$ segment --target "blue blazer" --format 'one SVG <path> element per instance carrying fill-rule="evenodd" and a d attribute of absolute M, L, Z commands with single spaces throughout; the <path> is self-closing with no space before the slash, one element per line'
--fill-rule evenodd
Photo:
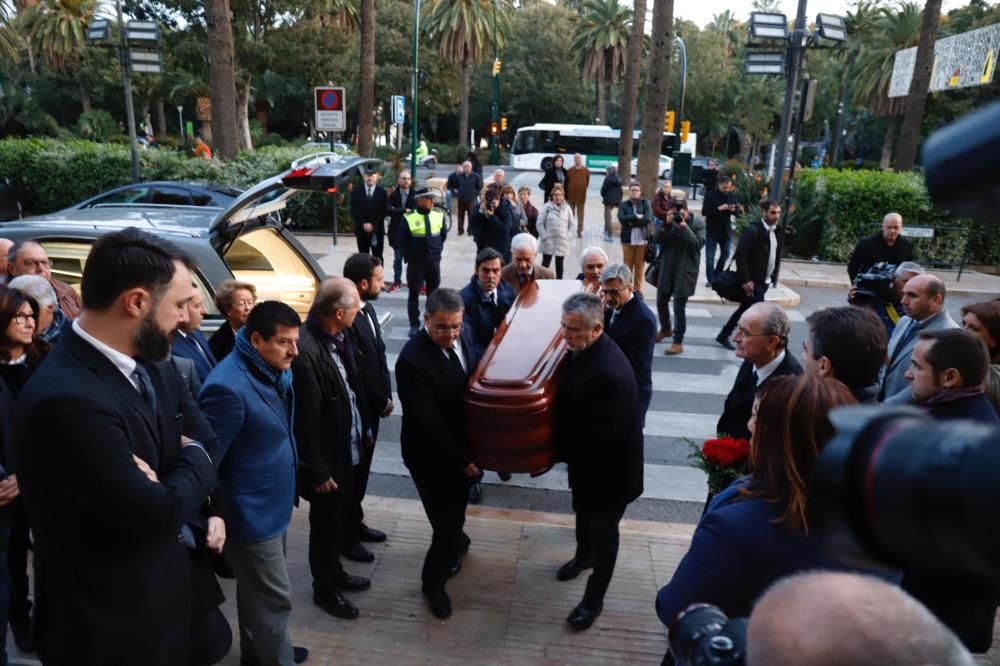
<path fill-rule="evenodd" d="M 652 359 L 654 350 L 657 327 L 656 317 L 637 293 L 621 310 L 611 325 L 610 321 L 613 310 L 606 309 L 604 315 L 605 330 L 610 338 L 615 341 L 627 357 L 635 375 L 638 387 L 640 419 L 643 423 L 652 397 Z"/>
<path fill-rule="evenodd" d="M 172 355 L 193 360 L 199 381 L 203 383 L 213 368 L 217 365 L 217 361 L 210 348 L 207 340 L 201 332 L 197 330 L 184 336 L 179 334 L 175 335 L 171 351 Z M 200 353 L 199 348 L 205 353 Z"/>
<path fill-rule="evenodd" d="M 780 508 L 762 498 L 740 499 L 740 491 L 750 481 L 748 477 L 737 481 L 714 497 L 694 534 L 689 550 L 678 566 L 670 582 L 658 591 L 656 609 L 661 622 L 670 627 L 680 612 L 692 604 L 700 602 L 718 606 L 731 617 L 747 617 L 758 597 L 772 584 L 781 578 L 808 570 L 856 570 L 832 559 L 824 553 L 824 533 L 811 523 L 809 533 L 799 532 L 790 535 L 785 527 L 770 522 L 780 516 Z"/>
<path fill-rule="evenodd" d="M 297 456 L 293 432 L 294 396 L 290 393 L 289 405 L 285 405 L 273 387 L 263 382 L 252 373 L 236 352 L 226 356 L 208 376 L 199 395 L 199 404 L 217 436 L 219 448 L 216 456 L 221 488 L 231 509 L 226 518 L 228 539 L 236 543 L 250 544 L 263 542 L 282 534 L 287 530 L 297 495 L 296 480 Z"/>
<path fill-rule="evenodd" d="M 471 335 L 475 352 L 477 358 L 481 358 L 486 348 L 490 344 L 497 329 L 514 303 L 516 296 L 512 288 L 505 281 L 500 280 L 496 293 L 497 301 L 496 306 L 490 301 L 480 286 L 477 277 L 473 276 L 469 284 L 459 291 L 464 303 L 463 328 L 468 330 Z"/>

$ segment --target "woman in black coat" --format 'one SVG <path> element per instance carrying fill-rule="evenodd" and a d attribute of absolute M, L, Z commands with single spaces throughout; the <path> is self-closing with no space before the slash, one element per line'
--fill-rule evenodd
<path fill-rule="evenodd" d="M 563 166 L 564 161 L 562 155 L 555 155 L 552 160 L 553 168 L 546 170 L 540 185 L 544 192 L 544 202 L 548 202 L 553 188 L 557 183 L 565 189 L 567 177 L 567 171 Z"/>
<path fill-rule="evenodd" d="M 477 156 L 475 152 L 470 151 L 466 156 L 465 161 L 469 161 L 472 165 L 473 171 L 482 177 L 483 173 L 483 167 Z"/>

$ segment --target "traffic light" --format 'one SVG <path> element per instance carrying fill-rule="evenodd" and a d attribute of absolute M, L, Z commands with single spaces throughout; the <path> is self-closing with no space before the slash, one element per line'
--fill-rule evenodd
<path fill-rule="evenodd" d="M 681 143 L 685 143 L 688 139 L 689 134 L 690 130 L 690 121 L 685 120 L 681 122 L 681 128 L 680 139 Z"/>
<path fill-rule="evenodd" d="M 664 131 L 669 132 L 673 132 L 675 125 L 675 111 L 667 111 L 665 118 Z"/>
<path fill-rule="evenodd" d="M 495 58 L 493 65 L 492 74 L 494 77 L 499 76 L 501 68 L 501 61 L 499 58 Z"/>
<path fill-rule="evenodd" d="M 506 117 L 502 117 L 501 120 L 501 129 L 502 131 L 506 131 L 508 126 Z"/>
<path fill-rule="evenodd" d="M 491 122 L 491 135 L 495 137 L 498 133 L 498 127 L 496 122 Z"/>

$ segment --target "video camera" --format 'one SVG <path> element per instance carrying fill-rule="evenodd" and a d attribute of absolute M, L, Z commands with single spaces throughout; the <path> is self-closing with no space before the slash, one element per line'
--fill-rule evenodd
<path fill-rule="evenodd" d="M 745 660 L 746 633 L 748 620 L 744 618 L 729 618 L 719 608 L 706 604 L 693 604 L 683 611 L 676 619 L 669 632 L 671 655 L 664 659 L 664 664 L 676 663 L 690 666 L 741 665 Z"/>
<path fill-rule="evenodd" d="M 894 286 L 896 265 L 885 262 L 880 262 L 875 264 L 862 273 L 857 274 L 852 282 L 856 289 L 851 303 L 863 305 L 875 302 L 893 302 L 897 300 Z"/>

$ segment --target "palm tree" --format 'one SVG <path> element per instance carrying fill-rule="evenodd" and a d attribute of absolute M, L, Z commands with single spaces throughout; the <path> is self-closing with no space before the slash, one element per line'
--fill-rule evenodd
<path fill-rule="evenodd" d="M 893 71 L 895 54 L 898 50 L 915 46 L 920 37 L 921 15 L 920 7 L 912 2 L 906 2 L 893 9 L 883 8 L 876 20 L 871 34 L 861 47 L 855 62 L 853 99 L 854 103 L 867 108 L 876 115 L 889 118 L 889 122 L 883 144 L 880 166 L 885 170 L 890 167 L 896 127 L 904 109 L 905 97 L 888 98 L 888 93 Z"/>
<path fill-rule="evenodd" d="M 654 0 L 651 44 L 638 159 L 638 178 L 644 191 L 651 196 L 655 191 L 657 183 L 659 156 L 662 152 L 663 121 L 667 107 L 667 96 L 669 91 L 672 49 L 674 36 L 673 13 L 673 0 Z"/>
<path fill-rule="evenodd" d="M 645 18 L 647 4 L 646 0 L 634 0 L 633 18 L 627 52 L 627 59 L 624 82 L 622 112 L 618 159 L 618 173 L 627 180 L 631 173 L 631 162 L 633 155 L 633 137 L 637 107 L 643 49 L 645 42 Z"/>
<path fill-rule="evenodd" d="M 429 8 L 424 26 L 425 34 L 430 43 L 439 43 L 439 54 L 446 61 L 459 67 L 462 94 L 460 108 L 460 143 L 467 143 L 469 135 L 469 121 L 470 69 L 472 65 L 480 63 L 495 47 L 498 53 L 504 46 L 510 31 L 510 15 L 513 9 L 510 0 L 428 0 Z"/>
<path fill-rule="evenodd" d="M 857 0 L 851 8 L 845 18 L 845 26 L 850 37 L 846 51 L 839 51 L 845 58 L 845 63 L 841 73 L 840 80 L 837 125 L 831 140 L 830 152 L 831 164 L 836 162 L 840 146 L 841 132 L 846 112 L 848 88 L 855 62 L 862 45 L 872 33 L 883 10 L 877 4 L 877 0 Z"/>
<path fill-rule="evenodd" d="M 633 13 L 631 9 L 620 4 L 618 0 L 583 0 L 579 13 L 576 18 L 571 44 L 585 81 L 590 80 L 596 81 L 598 93 L 596 115 L 599 123 L 606 123 L 608 119 L 612 85 L 625 74 L 625 59 L 631 31 Z"/>
<path fill-rule="evenodd" d="M 235 70 L 235 51 L 230 9 L 228 0 L 205 0 L 205 14 L 208 37 L 209 80 L 211 95 L 211 113 L 214 144 L 214 152 L 221 157 L 229 159 L 235 157 L 239 151 L 240 142 L 238 127 Z"/>
<path fill-rule="evenodd" d="M 724 37 L 724 48 L 722 64 L 723 68 L 728 69 L 733 58 L 736 52 L 736 48 L 743 38 L 739 29 L 741 25 L 731 10 L 727 9 L 720 14 L 713 15 L 713 19 L 705 28 L 716 32 Z"/>
<path fill-rule="evenodd" d="M 906 103 L 897 152 L 896 169 L 903 171 L 911 170 L 915 163 L 917 148 L 935 56 L 934 50 L 941 10 L 942 0 L 927 0 L 924 9 L 915 59 L 914 72 Z"/>
<path fill-rule="evenodd" d="M 78 70 L 88 47 L 86 36 L 87 28 L 99 5 L 98 0 L 43 0 L 23 10 L 18 19 L 26 42 L 32 55 L 39 54 L 47 64 L 60 71 L 71 71 Z M 84 112 L 92 110 L 89 90 L 83 77 L 77 77 Z"/>
<path fill-rule="evenodd" d="M 361 55 L 360 78 L 360 90 L 358 132 L 358 151 L 363 157 L 373 154 L 373 133 L 375 94 L 375 0 L 361 0 L 361 22 L 360 49 Z"/>

